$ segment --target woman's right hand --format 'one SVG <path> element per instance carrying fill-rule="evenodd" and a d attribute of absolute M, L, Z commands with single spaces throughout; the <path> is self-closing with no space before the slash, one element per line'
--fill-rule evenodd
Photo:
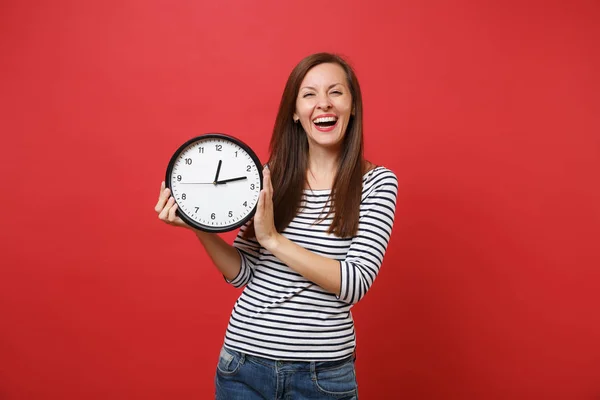
<path fill-rule="evenodd" d="M 189 225 L 184 222 L 181 218 L 176 215 L 177 205 L 174 198 L 171 195 L 170 189 L 165 187 L 165 182 L 163 181 L 161 185 L 158 201 L 155 207 L 155 210 L 158 214 L 158 218 L 164 222 L 170 225 L 182 227 L 189 229 L 193 229 Z"/>

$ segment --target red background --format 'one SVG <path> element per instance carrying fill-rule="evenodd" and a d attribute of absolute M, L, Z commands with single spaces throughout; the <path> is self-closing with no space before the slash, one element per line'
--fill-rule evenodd
<path fill-rule="evenodd" d="M 364 92 L 367 158 L 394 170 L 400 182 L 396 224 L 382 271 L 371 292 L 355 309 L 358 337 L 357 368 L 361 399 L 597 399 L 600 394 L 600 236 L 599 3 L 595 1 L 505 2 L 313 1 L 15 1 L 4 0 L 0 7 L 0 109 L 2 188 L 0 306 L 0 399 L 206 399 L 212 396 L 216 361 L 231 307 L 239 292 L 224 283 L 191 233 L 161 224 L 153 210 L 169 157 L 181 143 L 195 135 L 216 130 L 232 134 L 251 144 L 264 162 L 279 100 L 288 73 L 302 57 L 320 50 L 342 53 L 355 67 Z"/>

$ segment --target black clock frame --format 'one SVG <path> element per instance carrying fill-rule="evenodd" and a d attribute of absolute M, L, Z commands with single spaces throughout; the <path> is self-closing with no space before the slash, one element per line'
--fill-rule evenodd
<path fill-rule="evenodd" d="M 260 189 L 263 190 L 263 182 L 262 165 L 259 158 L 249 146 L 238 138 L 222 133 L 206 133 L 190 139 L 180 146 L 171 157 L 166 171 L 165 186 L 172 191 L 171 182 L 171 176 L 175 163 L 183 151 L 191 145 L 199 141 L 209 139 L 221 139 L 229 141 L 237 145 L 249 154 L 252 160 L 256 165 L 259 173 Z M 180 207 L 176 211 L 176 215 L 180 217 L 183 221 L 195 229 L 211 233 L 218 233 L 229 232 L 239 228 L 248 222 L 255 214 L 258 202 L 246 217 L 236 223 L 222 227 L 214 227 L 201 224 L 195 221 L 184 212 L 180 211 Z"/>

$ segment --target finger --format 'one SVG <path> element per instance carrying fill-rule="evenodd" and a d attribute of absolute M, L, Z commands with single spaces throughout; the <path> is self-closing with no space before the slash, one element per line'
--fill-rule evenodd
<path fill-rule="evenodd" d="M 163 193 L 164 192 L 166 187 L 165 182 L 166 181 L 162 181 L 160 186 L 159 197 L 160 198 Z"/>
<path fill-rule="evenodd" d="M 264 181 L 265 201 L 264 206 L 265 212 L 272 213 L 273 207 L 273 188 L 271 178 L 271 174 L 269 169 L 267 165 L 264 174 Z"/>
<path fill-rule="evenodd" d="M 178 207 L 179 206 L 175 203 L 170 209 L 168 214 L 168 218 L 169 222 L 174 223 L 179 219 L 176 214 L 176 211 Z"/>
<path fill-rule="evenodd" d="M 268 190 L 265 194 L 265 199 L 264 210 L 265 214 L 269 215 L 271 219 L 272 218 L 273 212 L 273 205 L 272 192 Z"/>
<path fill-rule="evenodd" d="M 159 214 L 159 219 L 164 220 L 162 221 L 168 222 L 168 218 L 170 210 L 174 204 L 175 202 L 174 198 L 170 197 L 166 203 L 166 204 L 162 209 Z"/>
<path fill-rule="evenodd" d="M 160 213 L 165 206 L 165 204 L 169 198 L 169 197 L 171 193 L 170 189 L 166 188 L 164 188 L 164 181 L 162 185 L 161 183 L 161 189 L 162 189 L 159 196 L 158 201 L 155 207 L 155 211 L 159 213 Z"/>
<path fill-rule="evenodd" d="M 268 182 L 268 186 L 270 193 L 271 197 L 273 193 L 273 189 L 271 177 L 269 168 L 267 166 L 268 178 L 269 176 Z"/>
<path fill-rule="evenodd" d="M 266 190 L 269 197 L 272 193 L 272 186 L 270 176 L 270 172 L 268 167 L 265 167 L 263 171 L 263 189 Z"/>
<path fill-rule="evenodd" d="M 259 198 L 257 206 L 257 211 L 256 213 L 259 219 L 262 215 L 264 211 L 265 203 L 265 191 L 264 189 L 260 191 Z"/>

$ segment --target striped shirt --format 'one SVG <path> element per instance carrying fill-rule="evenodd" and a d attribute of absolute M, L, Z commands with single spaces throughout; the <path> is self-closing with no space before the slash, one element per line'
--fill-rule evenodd
<path fill-rule="evenodd" d="M 233 242 L 241 257 L 241 268 L 239 273 L 230 283 L 236 287 L 246 286 L 234 306 L 225 337 L 225 347 L 245 353 L 277 360 L 297 360 L 301 361 L 336 360 L 350 356 L 354 351 L 356 342 L 353 318 L 350 311 L 353 305 L 363 298 L 377 276 L 391 235 L 394 218 L 398 185 L 395 173 L 383 167 L 378 167 L 364 174 L 358 232 L 354 237 L 342 238 L 326 233 L 332 221 L 331 215 L 323 219 L 329 210 L 331 190 L 305 190 L 299 212 L 282 234 L 291 241 L 317 254 L 340 261 L 341 274 L 341 292 L 339 296 L 328 292 L 294 271 L 261 246 L 256 240 L 248 240 L 242 237 L 245 227 L 241 229 Z"/>

